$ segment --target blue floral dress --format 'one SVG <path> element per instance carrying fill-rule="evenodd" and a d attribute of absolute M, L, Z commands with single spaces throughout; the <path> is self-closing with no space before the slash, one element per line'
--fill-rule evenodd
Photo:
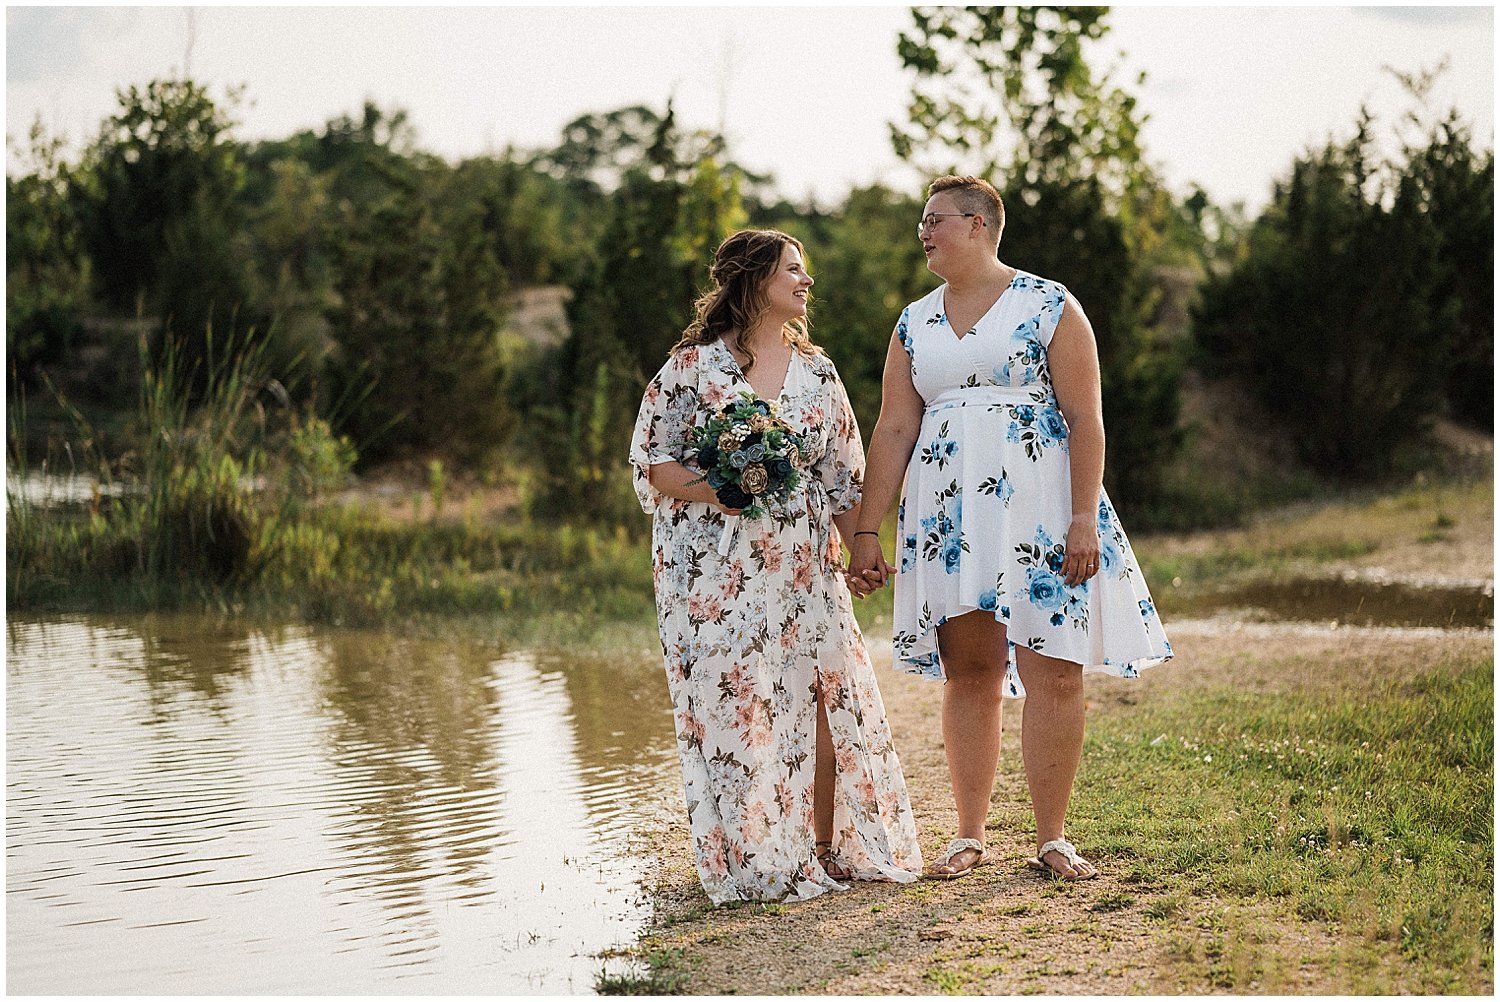
<path fill-rule="evenodd" d="M 936 678 L 944 677 L 935 630 L 948 619 L 980 609 L 1006 626 L 1009 646 L 1008 696 L 1024 696 L 1014 659 L 1016 645 L 1125 678 L 1171 657 L 1172 651 L 1128 541 L 1107 495 L 1102 491 L 1097 515 L 1101 552 L 1099 573 L 1075 587 L 1067 586 L 1061 571 L 1067 530 L 1072 517 L 1067 425 L 1057 403 L 1048 369 L 1047 348 L 1065 307 L 1066 291 L 1059 283 L 1020 272 L 976 326 L 959 339 L 944 316 L 944 285 L 903 310 L 896 331 L 911 360 L 913 382 L 926 407 L 918 442 L 908 465 L 898 519 L 898 565 L 895 583 L 894 653 L 897 666 Z"/>

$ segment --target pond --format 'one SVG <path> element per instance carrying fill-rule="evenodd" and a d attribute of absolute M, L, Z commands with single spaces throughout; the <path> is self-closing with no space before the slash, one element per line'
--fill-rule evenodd
<path fill-rule="evenodd" d="M 295 627 L 254 629 L 193 617 L 110 618 L 11 619 L 7 628 L 7 989 L 20 994 L 588 993 L 608 948 L 629 945 L 650 913 L 640 887 L 645 861 L 632 851 L 645 811 L 677 781 L 669 700 L 654 648 L 603 656 L 500 649 L 458 640 L 417 640 L 381 633 Z"/>
<path fill-rule="evenodd" d="M 637 648 L 589 654 L 300 626 L 257 628 L 186 616 L 110 617 L 13 618 L 7 627 L 7 988 L 17 994 L 578 994 L 591 992 L 612 948 L 632 946 L 650 916 L 643 835 L 665 804 L 681 808 L 669 699 L 654 639 L 645 631 Z M 1425 588 L 1350 579 L 1284 579 L 1250 584 L 1174 603 L 1174 615 L 1237 612 L 1252 619 L 1420 627 L 1493 627 L 1493 590 L 1486 585 Z"/>
<path fill-rule="evenodd" d="M 1292 577 L 1254 580 L 1224 589 L 1200 592 L 1185 601 L 1164 594 L 1162 607 L 1175 613 L 1206 615 L 1226 611 L 1237 612 L 1262 621 L 1337 623 L 1351 626 L 1434 627 L 1443 629 L 1492 627 L 1494 618 L 1494 589 L 1485 583 L 1420 585 L 1398 581 L 1373 580 L 1350 576 Z"/>

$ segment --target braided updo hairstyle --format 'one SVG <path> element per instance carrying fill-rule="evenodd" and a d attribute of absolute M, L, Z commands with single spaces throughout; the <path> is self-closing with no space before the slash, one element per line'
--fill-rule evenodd
<path fill-rule="evenodd" d="M 698 297 L 694 305 L 695 317 L 672 350 L 676 351 L 691 345 L 705 345 L 733 333 L 735 346 L 749 361 L 744 367 L 746 374 L 754 366 L 755 357 L 747 342 L 749 335 L 768 308 L 764 291 L 766 283 L 777 272 L 785 246 L 789 244 L 805 255 L 802 244 L 788 234 L 775 230 L 741 230 L 730 235 L 719 245 L 710 269 L 711 288 Z M 810 324 L 804 316 L 783 323 L 783 338 L 805 356 L 822 353 L 810 340 Z"/>

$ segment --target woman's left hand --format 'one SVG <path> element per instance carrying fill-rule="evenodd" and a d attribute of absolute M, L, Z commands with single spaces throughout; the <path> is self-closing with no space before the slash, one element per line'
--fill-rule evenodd
<path fill-rule="evenodd" d="M 1090 515 L 1075 517 L 1070 524 L 1066 539 L 1063 566 L 1065 582 L 1069 587 L 1074 587 L 1091 577 L 1098 571 L 1100 564 L 1101 545 L 1094 516 Z"/>

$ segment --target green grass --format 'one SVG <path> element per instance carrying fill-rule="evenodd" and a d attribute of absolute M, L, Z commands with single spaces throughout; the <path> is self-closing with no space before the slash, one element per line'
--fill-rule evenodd
<path fill-rule="evenodd" d="M 138 349 L 144 376 L 135 419 L 135 445 L 112 459 L 103 456 L 94 426 L 56 393 L 55 406 L 73 415 L 74 435 L 42 457 L 33 457 L 24 397 L 9 410 L 8 468 L 79 471 L 103 487 L 84 503 L 38 503 L 13 491 L 7 497 L 7 599 L 11 608 L 32 611 L 196 611 L 343 625 L 430 624 L 434 630 L 467 618 L 483 633 L 513 639 L 535 636 L 592 640 L 612 624 L 649 622 L 654 619 L 649 550 L 641 532 L 572 525 L 565 521 L 442 519 L 449 479 L 440 462 L 428 464 L 426 492 L 432 517 L 399 522 L 361 506 L 330 503 L 327 494 L 348 479 L 354 450 L 319 418 L 294 410 L 267 373 L 262 345 L 248 338 L 226 346 L 200 370 L 188 370 L 171 341 L 154 362 L 143 338 Z"/>
<path fill-rule="evenodd" d="M 1126 881 L 1155 898 L 1144 910 L 1148 917 L 1174 925 L 1192 914 L 1210 934 L 1183 963 L 1210 966 L 1215 987 L 1242 989 L 1267 969 L 1287 968 L 1252 932 L 1269 922 L 1305 922 L 1319 928 L 1317 959 L 1357 971 L 1347 990 L 1381 990 L 1378 973 L 1392 956 L 1400 956 L 1407 990 L 1429 992 L 1475 991 L 1492 966 L 1493 790 L 1493 661 L 1487 658 L 1439 664 L 1422 673 L 1353 678 L 1343 693 L 1194 690 L 1091 720 L 1086 747 L 1088 781 L 1076 789 L 1070 821 L 1098 852 L 1126 870 Z M 1277 667 L 1277 672 L 1320 671 L 1323 665 Z"/>
<path fill-rule="evenodd" d="M 1224 580 L 1229 576 L 1243 573 L 1272 574 L 1299 563 L 1327 563 L 1363 556 L 1375 550 L 1376 544 L 1362 539 L 1322 539 L 1263 546 L 1233 545 L 1211 549 L 1202 553 L 1147 556 L 1142 559 L 1142 569 L 1151 585 L 1164 591 L 1174 581 L 1180 582 L 1176 587 L 1203 585 Z"/>
<path fill-rule="evenodd" d="M 683 951 L 679 949 L 646 949 L 640 953 L 640 959 L 646 966 L 646 971 L 639 973 L 613 974 L 603 970 L 595 978 L 595 992 L 599 995 L 675 995 L 684 993 L 687 974 L 672 973 L 672 969 L 681 962 Z"/>
<path fill-rule="evenodd" d="M 397 621 L 417 633 L 458 628 L 517 642 L 542 639 L 595 645 L 612 630 L 623 631 L 634 645 L 654 632 L 654 603 L 648 545 L 620 531 L 516 523 L 476 526 L 397 522 L 355 506 L 309 512 L 283 531 L 289 547 L 275 563 L 254 575 L 225 583 L 191 576 L 156 579 L 137 573 L 129 561 L 110 562 L 99 557 L 123 546 L 106 525 L 55 517 L 40 531 L 53 535 L 38 547 L 54 554 L 48 566 L 11 560 L 7 591 L 10 608 L 37 612 L 182 610 L 346 626 L 376 626 Z"/>

